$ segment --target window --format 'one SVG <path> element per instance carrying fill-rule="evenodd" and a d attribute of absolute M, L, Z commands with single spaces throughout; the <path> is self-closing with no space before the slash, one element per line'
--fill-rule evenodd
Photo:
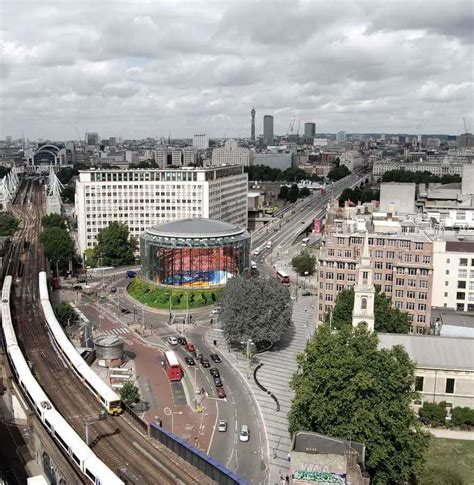
<path fill-rule="evenodd" d="M 449 275 L 450 274 L 450 270 L 448 270 L 450 269 L 446 270 L 446 275 Z"/>
<path fill-rule="evenodd" d="M 367 308 L 367 298 L 362 298 L 361 304 L 361 308 L 362 310 L 366 310 Z"/>
<path fill-rule="evenodd" d="M 460 258 L 459 263 L 460 266 L 467 266 L 468 264 L 468 259 L 466 258 Z"/>
<path fill-rule="evenodd" d="M 416 376 L 415 381 L 415 391 L 420 392 L 424 391 L 423 390 L 424 381 L 424 377 L 420 376 Z"/>
<path fill-rule="evenodd" d="M 425 292 L 419 292 L 418 294 L 418 298 L 419 300 L 423 300 L 426 301 L 427 299 L 427 293 Z"/>
<path fill-rule="evenodd" d="M 410 275 L 416 275 L 416 270 L 417 272 L 416 268 L 409 268 L 408 273 Z"/>
<path fill-rule="evenodd" d="M 458 289 L 465 289 L 466 287 L 466 281 L 458 281 L 458 286 L 457 284 Z"/>
<path fill-rule="evenodd" d="M 421 311 L 426 311 L 426 304 L 419 303 L 418 306 L 418 310 Z"/>
<path fill-rule="evenodd" d="M 337 273 L 336 276 L 337 276 L 337 280 L 340 281 L 344 280 L 345 274 L 343 273 Z"/>
<path fill-rule="evenodd" d="M 415 299 L 415 291 L 407 291 L 407 298 L 411 299 Z"/>
<path fill-rule="evenodd" d="M 447 378 L 446 380 L 446 384 L 445 393 L 450 394 L 454 394 L 455 380 L 454 378 Z"/>
<path fill-rule="evenodd" d="M 378 250 L 376 251 L 375 252 L 375 257 L 378 258 L 383 258 L 383 251 Z"/>
<path fill-rule="evenodd" d="M 431 256 L 423 256 L 423 263 L 427 264 L 431 263 Z"/>
<path fill-rule="evenodd" d="M 377 269 L 383 269 L 383 263 L 380 261 L 376 261 L 374 265 L 374 268 Z"/>
<path fill-rule="evenodd" d="M 459 300 L 464 300 L 465 298 L 465 292 L 457 292 L 456 295 L 456 299 Z"/>
<path fill-rule="evenodd" d="M 388 293 L 392 292 L 392 286 L 390 285 L 386 285 L 384 286 L 384 290 L 387 294 Z"/>
<path fill-rule="evenodd" d="M 402 310 L 403 308 L 403 302 L 399 301 L 395 301 L 395 308 Z"/>
<path fill-rule="evenodd" d="M 415 249 L 418 250 L 423 250 L 424 246 L 424 244 L 420 242 L 416 242 L 418 243 L 415 243 Z"/>
<path fill-rule="evenodd" d="M 398 298 L 403 298 L 404 295 L 404 291 L 402 290 L 396 290 L 395 295 Z"/>
<path fill-rule="evenodd" d="M 404 280 L 400 278 L 397 278 L 396 281 L 396 285 L 399 286 L 404 286 Z"/>
<path fill-rule="evenodd" d="M 467 270 L 463 270 L 461 269 L 459 270 L 458 271 L 458 277 L 461 278 L 467 278 Z"/>
<path fill-rule="evenodd" d="M 387 259 L 394 259 L 395 253 L 392 251 L 387 251 L 386 255 Z"/>
<path fill-rule="evenodd" d="M 428 282 L 423 280 L 419 282 L 419 287 L 422 288 L 428 288 Z"/>
<path fill-rule="evenodd" d="M 418 315 L 417 320 L 418 323 L 425 323 L 426 319 L 427 318 L 423 315 Z"/>
<path fill-rule="evenodd" d="M 415 308 L 415 304 L 412 302 L 407 302 L 406 305 L 406 310 L 414 310 Z"/>

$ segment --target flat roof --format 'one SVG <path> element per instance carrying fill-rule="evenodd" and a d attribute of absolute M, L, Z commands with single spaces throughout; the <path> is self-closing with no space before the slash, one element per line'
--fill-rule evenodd
<path fill-rule="evenodd" d="M 459 338 L 455 337 L 414 335 L 404 334 L 389 334 L 379 333 L 379 348 L 391 348 L 396 345 L 402 345 L 412 359 L 416 362 L 418 367 L 422 367 L 442 369 L 460 369 L 474 371 L 474 339 Z"/>
<path fill-rule="evenodd" d="M 200 218 L 194 219 L 187 219 L 169 222 L 146 229 L 146 233 L 158 236 L 176 238 L 195 238 L 222 237 L 239 235 L 244 233 L 244 229 L 236 225 L 219 220 Z"/>

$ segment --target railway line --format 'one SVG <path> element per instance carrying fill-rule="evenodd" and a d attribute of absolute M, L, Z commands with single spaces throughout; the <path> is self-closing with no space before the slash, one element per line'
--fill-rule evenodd
<path fill-rule="evenodd" d="M 84 422 L 87 417 L 98 416 L 102 408 L 93 396 L 54 349 L 46 328 L 38 292 L 38 273 L 45 269 L 45 261 L 39 240 L 41 228 L 41 219 L 44 214 L 44 190 L 39 180 L 25 180 L 22 184 L 12 205 L 12 212 L 21 222 L 8 256 L 7 274 L 11 274 L 15 282 L 11 300 L 12 319 L 16 324 L 16 332 L 26 358 L 29 362 L 35 376 L 56 408 L 82 438 L 85 438 Z M 214 483 L 213 481 L 162 445 L 141 433 L 126 415 L 115 417 L 109 417 L 94 424 L 89 430 L 91 447 L 98 457 L 126 483 L 158 484 L 201 484 Z"/>

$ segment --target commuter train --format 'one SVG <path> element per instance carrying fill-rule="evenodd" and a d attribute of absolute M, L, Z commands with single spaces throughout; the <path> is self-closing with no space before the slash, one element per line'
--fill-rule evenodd
<path fill-rule="evenodd" d="M 90 391 L 95 395 L 97 399 L 106 410 L 110 414 L 116 415 L 122 413 L 121 401 L 119 396 L 95 373 L 78 353 L 73 345 L 65 334 L 54 313 L 49 297 L 47 282 L 47 277 L 45 272 L 39 272 L 39 282 L 40 300 L 50 333 L 57 347 L 61 354 L 69 363 L 76 374 L 85 384 Z"/>
<path fill-rule="evenodd" d="M 18 344 L 12 321 L 10 307 L 10 292 L 12 284 L 12 277 L 6 275 L 2 290 L 2 305 L 1 303 L 2 325 L 5 348 L 13 372 L 19 385 L 23 391 L 31 406 L 50 434 L 60 447 L 74 462 L 91 483 L 98 485 L 109 484 L 117 485 L 124 484 L 94 453 L 54 407 L 45 393 L 33 375 L 27 362 Z"/>

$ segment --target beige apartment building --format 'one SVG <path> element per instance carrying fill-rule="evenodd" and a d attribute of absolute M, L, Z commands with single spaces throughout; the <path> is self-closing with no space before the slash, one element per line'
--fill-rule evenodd
<path fill-rule="evenodd" d="M 411 332 L 416 333 L 426 333 L 430 326 L 430 312 L 433 276 L 432 241 L 424 232 L 403 232 L 398 221 L 386 221 L 383 228 L 359 221 L 325 236 L 319 257 L 317 317 L 319 321 L 323 321 L 326 314 L 334 309 L 337 296 L 339 292 L 354 285 L 357 278 L 357 265 L 360 258 L 367 226 L 369 226 L 369 235 L 370 259 L 373 271 L 373 281 L 391 300 L 394 307 L 408 313 L 412 324 Z M 377 227 L 385 232 L 373 232 L 378 231 Z"/>

